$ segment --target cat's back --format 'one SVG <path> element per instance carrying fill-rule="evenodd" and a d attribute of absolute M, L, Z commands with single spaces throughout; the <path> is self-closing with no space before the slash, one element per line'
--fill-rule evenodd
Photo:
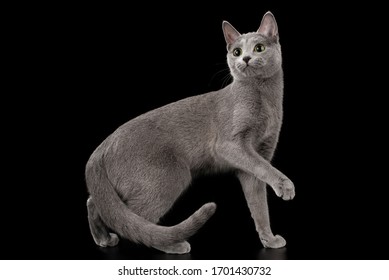
<path fill-rule="evenodd" d="M 107 162 L 111 162 L 116 161 L 115 165 L 139 159 L 143 162 L 158 161 L 162 153 L 170 154 L 187 160 L 190 165 L 196 165 L 197 162 L 203 162 L 211 160 L 209 156 L 210 143 L 215 136 L 217 116 L 217 109 L 224 93 L 223 90 L 211 92 L 205 94 L 189 97 L 166 105 L 141 115 L 129 121 L 122 125 L 101 144 L 97 152 L 104 156 Z"/>
<path fill-rule="evenodd" d="M 189 97 L 163 106 L 143 114 L 127 122 L 118 128 L 114 133 L 125 134 L 132 137 L 142 137 L 142 139 L 160 135 L 180 136 L 183 137 L 188 133 L 192 134 L 196 131 L 206 130 L 214 115 L 214 109 L 216 105 L 218 92 L 210 92 L 205 94 Z"/>

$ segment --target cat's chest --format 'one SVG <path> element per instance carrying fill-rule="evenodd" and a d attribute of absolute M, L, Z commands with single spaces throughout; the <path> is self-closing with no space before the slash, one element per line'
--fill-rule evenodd
<path fill-rule="evenodd" d="M 268 100 L 265 98 L 254 100 L 246 100 L 246 101 L 236 105 L 234 109 L 234 128 L 235 132 L 242 132 L 247 133 L 254 134 L 255 138 L 260 139 L 266 138 L 269 136 L 279 133 L 282 121 L 282 111 L 281 104 L 276 103 Z"/>
<path fill-rule="evenodd" d="M 272 103 L 267 101 L 263 101 L 260 108 L 259 118 L 259 122 L 258 125 L 260 126 L 262 122 L 262 124 L 266 129 L 267 130 L 271 131 L 275 129 L 278 130 L 281 125 L 282 119 L 282 110 L 280 105 Z"/>
<path fill-rule="evenodd" d="M 254 138 L 261 142 L 261 141 L 278 135 L 280 131 L 282 119 L 281 113 L 280 109 L 276 108 L 272 106 L 265 106 L 261 109 L 256 121 L 253 125 L 252 130 Z"/>

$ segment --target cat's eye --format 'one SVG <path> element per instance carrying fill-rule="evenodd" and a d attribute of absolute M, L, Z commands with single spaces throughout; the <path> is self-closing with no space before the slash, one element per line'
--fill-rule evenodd
<path fill-rule="evenodd" d="M 263 52 L 265 50 L 265 46 L 262 44 L 258 44 L 254 47 L 254 51 L 257 52 Z"/>
<path fill-rule="evenodd" d="M 234 56 L 237 57 L 241 55 L 242 54 L 242 50 L 239 48 L 235 48 L 232 53 L 233 53 Z"/>

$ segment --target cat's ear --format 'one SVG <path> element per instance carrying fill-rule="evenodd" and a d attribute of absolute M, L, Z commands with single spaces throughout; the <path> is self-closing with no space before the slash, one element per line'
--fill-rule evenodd
<path fill-rule="evenodd" d="M 236 40 L 241 34 L 229 23 L 227 21 L 223 21 L 222 27 L 227 46 L 233 44 Z"/>
<path fill-rule="evenodd" d="M 259 28 L 257 31 L 257 33 L 261 34 L 267 37 L 277 37 L 278 35 L 278 29 L 276 21 L 274 15 L 269 11 L 263 16 L 260 27 Z"/>

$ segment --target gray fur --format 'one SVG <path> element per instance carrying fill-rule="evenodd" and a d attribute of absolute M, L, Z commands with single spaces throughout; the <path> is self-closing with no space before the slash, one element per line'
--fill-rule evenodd
<path fill-rule="evenodd" d="M 261 241 L 265 247 L 274 248 L 285 246 L 286 242 L 281 236 L 274 236 L 270 228 L 266 192 L 266 184 L 270 185 L 278 196 L 286 200 L 292 199 L 295 195 L 293 183 L 283 174 L 270 164 L 278 139 L 282 121 L 283 75 L 282 70 L 281 50 L 278 38 L 278 29 L 273 15 L 269 12 L 264 15 L 260 28 L 257 32 L 240 35 L 228 22 L 223 22 L 223 30 L 228 50 L 227 59 L 234 81 L 221 90 L 187 98 L 167 105 L 144 114 L 122 125 L 101 144 L 90 157 L 86 167 L 86 182 L 91 196 L 88 200 L 88 215 L 91 232 L 97 245 L 104 246 L 115 246 L 119 240 L 117 234 L 132 241 L 170 253 L 186 253 L 190 251 L 190 245 L 186 240 L 191 236 L 212 216 L 216 209 L 215 203 L 207 203 L 182 223 L 171 227 L 165 227 L 156 224 L 189 185 L 193 177 L 204 171 L 209 172 L 235 171 L 240 181 Z M 265 46 L 264 52 L 254 52 L 254 46 L 259 43 Z M 233 54 L 234 48 L 241 48 L 242 54 L 236 58 Z M 248 62 L 247 69 L 244 57 Z"/>

